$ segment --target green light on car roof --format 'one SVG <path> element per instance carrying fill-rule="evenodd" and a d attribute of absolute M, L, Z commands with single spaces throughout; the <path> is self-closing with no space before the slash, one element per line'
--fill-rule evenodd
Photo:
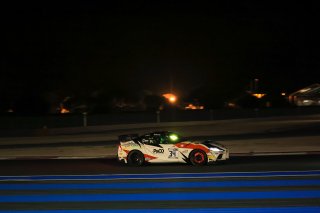
<path fill-rule="evenodd" d="M 170 140 L 174 141 L 178 140 L 178 136 L 174 134 L 172 134 L 169 136 Z"/>

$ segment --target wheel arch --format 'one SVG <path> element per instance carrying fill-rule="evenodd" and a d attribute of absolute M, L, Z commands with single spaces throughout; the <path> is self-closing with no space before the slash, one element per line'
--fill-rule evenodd
<path fill-rule="evenodd" d="M 130 159 L 132 155 L 132 154 L 136 153 L 138 154 L 143 158 L 141 162 L 143 162 L 137 166 L 139 166 L 143 165 L 145 162 L 145 156 L 143 152 L 139 150 L 135 149 L 134 150 L 130 150 L 127 155 L 127 163 L 133 165 L 135 164 L 132 162 L 132 159 Z"/>
<path fill-rule="evenodd" d="M 192 165 L 196 165 L 194 162 L 193 164 L 192 155 L 197 152 L 202 152 L 200 153 L 204 154 L 204 162 L 199 164 L 204 165 L 208 163 L 208 156 L 205 150 L 201 149 L 197 149 L 199 148 L 192 150 L 189 154 L 188 158 L 188 162 L 192 164 Z"/>

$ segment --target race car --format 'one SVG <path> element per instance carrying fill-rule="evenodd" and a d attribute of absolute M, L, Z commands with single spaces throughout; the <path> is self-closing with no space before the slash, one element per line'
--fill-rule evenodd
<path fill-rule="evenodd" d="M 165 131 L 161 132 L 155 132 L 139 136 L 136 134 L 123 135 L 119 136 L 118 156 L 118 160 L 127 164 L 138 166 L 140 166 L 146 163 L 189 163 L 193 165 L 204 165 L 218 161 L 227 160 L 229 157 L 229 152 L 227 148 L 220 144 L 209 140 L 201 142 L 202 141 L 195 141 L 193 142 L 183 138 L 174 132 Z"/>

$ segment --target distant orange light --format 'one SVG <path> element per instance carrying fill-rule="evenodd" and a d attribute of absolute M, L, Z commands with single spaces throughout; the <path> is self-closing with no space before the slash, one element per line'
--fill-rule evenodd
<path fill-rule="evenodd" d="M 177 100 L 177 98 L 174 94 L 170 93 L 165 93 L 167 94 L 163 94 L 163 98 L 164 97 L 171 103 L 175 103 Z"/>
<path fill-rule="evenodd" d="M 191 103 L 192 104 L 188 104 L 185 108 L 187 110 L 200 110 L 204 109 L 204 106 L 194 105 Z"/>
<path fill-rule="evenodd" d="M 176 97 L 173 96 L 169 98 L 170 103 L 171 102 L 175 102 L 176 101 Z"/>
<path fill-rule="evenodd" d="M 259 99 L 260 99 L 266 95 L 267 94 L 257 93 L 253 93 L 255 94 L 251 94 L 254 96 Z"/>
<path fill-rule="evenodd" d="M 227 106 L 231 108 L 235 108 L 236 106 L 236 104 L 232 102 L 228 102 L 230 103 L 227 103 Z"/>
<path fill-rule="evenodd" d="M 192 109 L 192 110 L 196 109 L 196 106 L 192 105 L 194 104 L 189 104 L 189 105 L 184 108 L 187 109 Z"/>
<path fill-rule="evenodd" d="M 62 114 L 70 113 L 70 111 L 68 109 L 62 108 L 60 110 L 61 115 Z"/>

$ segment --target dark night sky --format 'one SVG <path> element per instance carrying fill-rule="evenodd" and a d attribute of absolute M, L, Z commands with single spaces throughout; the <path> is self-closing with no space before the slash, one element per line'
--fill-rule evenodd
<path fill-rule="evenodd" d="M 201 1 L 130 1 L 118 3 L 100 4 L 93 1 L 80 1 L 75 4 L 64 5 L 54 2 L 43 4 L 28 3 L 12 5 L 1 5 L 1 20 L 0 97 L 7 101 L 30 96 L 40 96 L 46 93 L 58 93 L 64 95 L 84 96 L 98 90 L 112 93 L 122 91 L 136 92 L 142 90 L 147 90 L 157 93 L 168 91 L 171 77 L 172 75 L 175 91 L 185 96 L 192 94 L 205 96 L 233 97 L 246 89 L 251 79 L 259 78 L 261 87 L 268 91 L 292 91 L 313 83 L 320 83 L 319 60 L 318 6 L 312 3 L 280 3 L 276 1 L 220 1 L 224 3 L 205 3 Z"/>

